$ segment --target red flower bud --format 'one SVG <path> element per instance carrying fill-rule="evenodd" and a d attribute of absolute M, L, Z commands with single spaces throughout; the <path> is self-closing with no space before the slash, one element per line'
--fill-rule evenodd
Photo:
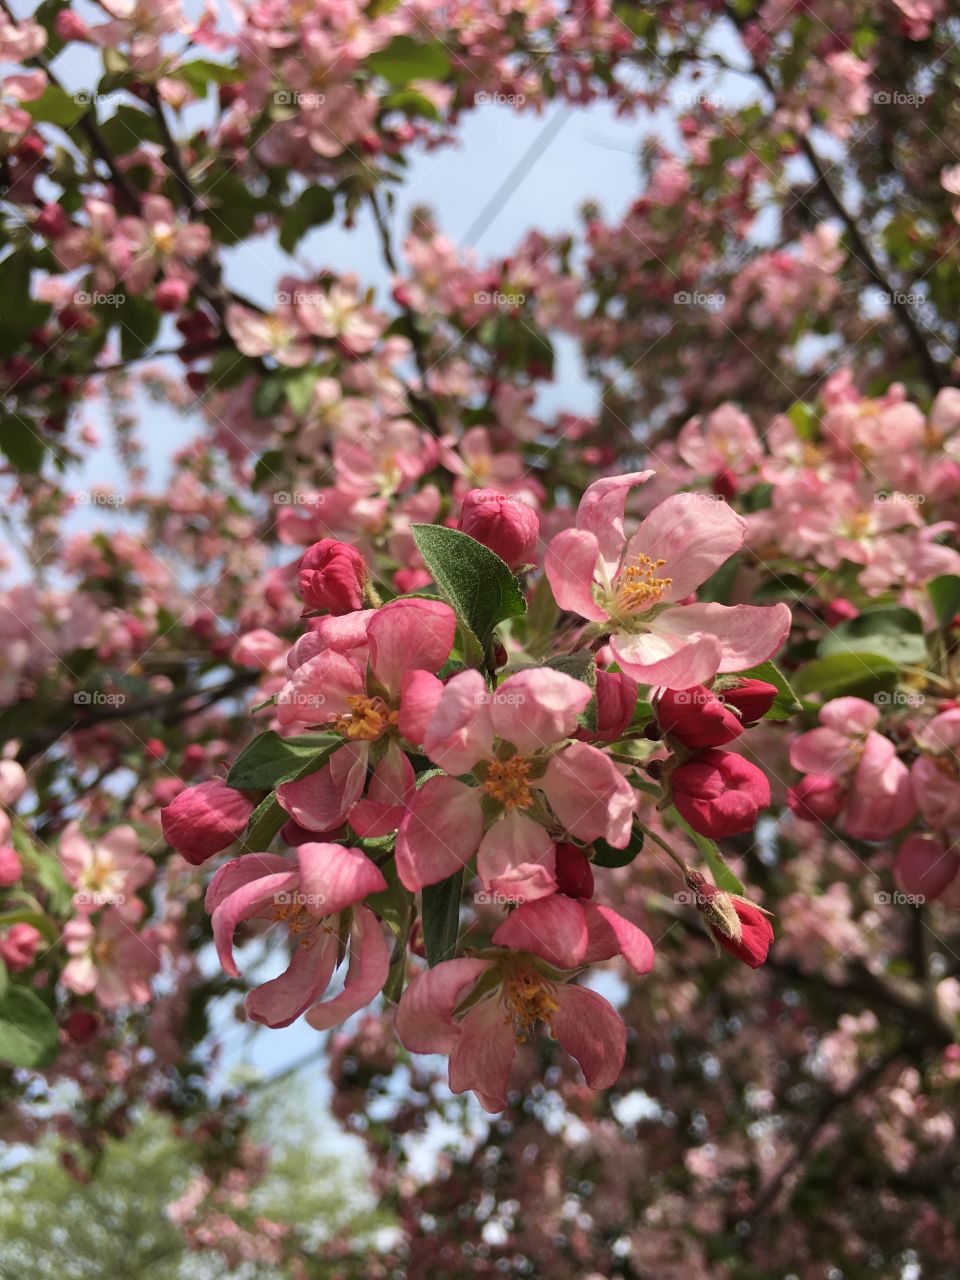
<path fill-rule="evenodd" d="M 677 809 L 694 830 L 715 840 L 751 830 L 756 824 L 760 811 L 770 804 L 770 786 L 763 772 L 738 754 L 711 749 L 704 752 L 674 770 L 671 776 L 673 801 Z"/>
<path fill-rule="evenodd" d="M 940 897 L 953 882 L 960 868 L 960 853 L 956 847 L 947 848 L 943 840 L 934 834 L 912 833 L 905 838 L 898 851 L 894 867 L 894 879 L 904 893 L 919 895 L 924 901 L 932 901 Z"/>
<path fill-rule="evenodd" d="M 556 847 L 556 856 L 555 873 L 558 891 L 572 898 L 591 899 L 594 891 L 594 878 L 592 868 L 584 850 L 570 843 L 559 843 Z"/>
<path fill-rule="evenodd" d="M 695 686 L 685 690 L 665 689 L 657 701 L 656 712 L 661 732 L 674 736 L 687 747 L 697 750 L 719 746 L 733 741 L 742 731 L 742 724 L 736 713 L 728 708 L 723 701 L 704 686 Z"/>
<path fill-rule="evenodd" d="M 154 302 L 160 312 L 167 313 L 174 313 L 180 310 L 186 304 L 190 292 L 189 287 L 184 280 L 176 278 L 169 278 L 159 281 L 154 289 Z"/>
<path fill-rule="evenodd" d="M 14 884 L 21 878 L 23 870 L 19 856 L 11 846 L 0 846 L 0 887 L 7 887 Z"/>
<path fill-rule="evenodd" d="M 489 488 L 471 490 L 463 500 L 458 528 L 496 553 L 511 569 L 530 562 L 539 536 L 539 516 L 527 503 Z"/>
<path fill-rule="evenodd" d="M 806 821 L 821 821 L 828 822 L 837 816 L 843 804 L 843 790 L 838 780 L 828 775 L 808 774 L 788 789 L 788 807 L 798 817 Z"/>
<path fill-rule="evenodd" d="M 55 239 L 65 234 L 69 227 L 69 220 L 64 208 L 55 202 L 45 204 L 35 219 L 34 228 L 38 234 L 48 239 Z"/>
<path fill-rule="evenodd" d="M 754 968 L 760 967 L 765 961 L 774 936 L 772 927 L 766 914 L 753 905 L 735 896 L 726 893 L 697 873 L 687 876 L 687 883 L 695 893 L 697 906 L 718 944 L 730 954 Z"/>
<path fill-rule="evenodd" d="M 22 922 L 13 925 L 0 940 L 0 956 L 11 971 L 23 970 L 32 964 L 41 939 L 41 933 L 32 925 Z"/>
<path fill-rule="evenodd" d="M 101 1029 L 102 1021 L 99 1015 L 95 1011 L 84 1009 L 76 1009 L 69 1015 L 64 1024 L 64 1030 L 69 1039 L 75 1044 L 81 1045 L 88 1043 L 94 1039 Z"/>
<path fill-rule="evenodd" d="M 722 695 L 725 704 L 738 710 L 743 724 L 748 725 L 756 723 L 764 717 L 773 705 L 778 693 L 776 686 L 761 680 L 749 678 L 741 680 L 734 688 L 723 688 Z"/>
<path fill-rule="evenodd" d="M 859 616 L 859 610 L 848 600 L 844 598 L 839 598 L 827 604 L 824 610 L 824 620 L 828 626 L 834 626 L 844 621 L 850 620 Z"/>
<path fill-rule="evenodd" d="M 298 572 L 298 588 L 306 609 L 323 610 L 335 615 L 341 615 L 360 609 L 363 604 L 363 588 L 367 578 L 367 567 L 363 557 L 354 547 L 334 539 L 323 539 L 307 549 L 299 563 Z"/>
<path fill-rule="evenodd" d="M 245 793 L 230 787 L 220 780 L 215 779 L 186 788 L 161 812 L 161 823 L 166 841 L 191 864 L 199 865 L 227 847 L 243 833 L 254 806 Z"/>
<path fill-rule="evenodd" d="M 596 677 L 596 713 L 597 725 L 595 729 L 578 728 L 576 736 L 581 739 L 613 742 L 620 738 L 630 724 L 637 701 L 638 686 L 633 678 L 621 672 L 612 673 L 597 669 Z"/>

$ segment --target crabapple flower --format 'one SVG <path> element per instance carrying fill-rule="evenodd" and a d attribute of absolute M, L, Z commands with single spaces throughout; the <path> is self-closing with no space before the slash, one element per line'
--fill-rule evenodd
<path fill-rule="evenodd" d="M 341 615 L 360 610 L 363 604 L 364 588 L 367 578 L 367 567 L 363 556 L 354 547 L 334 539 L 323 539 L 310 547 L 300 560 L 298 570 L 298 589 L 305 606 L 309 610 L 324 610 L 333 615 Z"/>
<path fill-rule="evenodd" d="M 930 826 L 939 830 L 960 825 L 960 772 L 957 753 L 960 746 L 960 708 L 942 712 L 933 718 L 916 736 L 915 741 L 922 753 L 910 766 L 913 792 L 924 821 Z"/>
<path fill-rule="evenodd" d="M 26 774 L 22 766 L 16 760 L 2 759 L 0 763 L 0 804 L 10 807 L 15 806 L 26 790 L 28 784 Z"/>
<path fill-rule="evenodd" d="M 537 956 L 508 950 L 496 959 L 461 958 L 443 962 L 417 976 L 401 997 L 396 1020 L 397 1035 L 409 1051 L 416 1053 L 440 1053 L 449 1055 L 448 1087 L 456 1094 L 472 1089 L 487 1112 L 504 1110 L 510 1073 L 518 1044 L 529 1040 L 540 1022 L 580 1065 L 589 1088 L 606 1089 L 619 1077 L 625 1056 L 626 1029 L 619 1015 L 605 999 L 587 988 L 563 981 L 565 976 Z M 461 1004 L 470 1006 L 461 1014 Z"/>
<path fill-rule="evenodd" d="M 463 500 L 458 528 L 493 551 L 512 569 L 531 561 L 539 537 L 539 519 L 536 512 L 527 503 L 491 488 L 483 488 L 470 491 Z"/>
<path fill-rule="evenodd" d="M 702 835 L 718 839 L 750 831 L 755 827 L 760 811 L 770 805 L 770 787 L 766 776 L 754 765 L 735 753 L 709 749 L 674 769 L 670 776 L 673 803 L 692 828 Z"/>
<path fill-rule="evenodd" d="M 696 750 L 724 745 L 732 741 L 742 733 L 742 725 L 737 715 L 719 698 L 703 685 L 683 690 L 664 689 L 655 705 L 658 726 L 662 732 L 675 738 L 687 747 Z"/>
<path fill-rule="evenodd" d="M 907 766 L 897 757 L 895 744 L 875 729 L 881 717 L 877 706 L 855 697 L 842 697 L 825 702 L 819 713 L 820 725 L 798 736 L 790 746 L 790 764 L 800 772 L 835 779 L 843 796 L 842 829 L 852 837 L 867 840 L 880 840 L 906 825 L 917 811 Z M 802 818 L 822 807 L 824 815 L 834 809 L 837 793 L 820 782 L 793 792 L 794 812 Z"/>
<path fill-rule="evenodd" d="M 296 860 L 268 853 L 252 853 L 226 863 L 216 871 L 205 896 L 218 955 L 227 975 L 240 977 L 233 951 L 235 929 L 242 921 L 257 919 L 286 925 L 293 945 L 291 962 L 283 973 L 248 992 L 244 1007 L 250 1019 L 272 1027 L 285 1027 L 306 1012 L 308 1022 L 318 1030 L 335 1026 L 371 1001 L 382 988 L 389 970 L 389 950 L 379 923 L 368 907 L 361 905 L 367 895 L 387 888 L 383 874 L 361 850 L 323 843 L 303 843 L 296 850 Z M 350 961 L 343 989 L 337 996 L 318 1003 L 330 984 L 338 962 L 340 943 L 340 913 L 350 911 Z"/>
<path fill-rule="evenodd" d="M 638 690 L 637 682 L 623 672 L 608 672 L 598 667 L 596 674 L 596 728 L 578 728 L 577 737 L 589 740 L 615 742 L 622 736 L 630 724 L 637 704 Z"/>
<path fill-rule="evenodd" d="M 688 885 L 694 894 L 697 907 L 719 946 L 754 969 L 765 963 L 774 935 L 766 913 L 745 899 L 721 890 L 698 873 L 693 872 L 686 877 Z"/>
<path fill-rule="evenodd" d="M 0 887 L 8 887 L 18 882 L 23 874 L 23 868 L 20 858 L 13 847 L 5 845 L 0 847 Z"/>
<path fill-rule="evenodd" d="M 651 511 L 628 542 L 623 528 L 626 493 L 655 473 L 643 471 L 600 480 L 588 487 L 578 509 L 575 528 L 563 530 L 552 539 L 545 560 L 545 571 L 559 606 L 610 629 L 610 646 L 621 668 L 642 683 L 684 689 L 704 683 L 720 672 L 742 671 L 770 658 L 784 644 L 792 619 L 787 605 L 760 606 L 681 603 L 743 546 L 746 524 L 725 502 L 688 492 L 668 497 Z"/>
<path fill-rule="evenodd" d="M 101 1007 L 110 1010 L 149 1003 L 151 996 L 150 979 L 159 971 L 161 964 L 154 931 L 149 930 L 139 933 L 135 930 L 145 908 L 137 899 L 121 907 L 110 907 L 102 913 L 96 923 L 87 915 L 66 922 L 63 935 L 69 959 L 61 975 L 61 981 L 66 988 L 80 995 L 93 993 Z"/>
<path fill-rule="evenodd" d="M 364 637 L 369 650 L 369 672 L 333 648 L 325 648 L 296 667 L 276 700 L 280 724 L 328 725 L 345 740 L 326 765 L 302 779 L 280 785 L 276 793 L 280 803 L 300 825 L 319 833 L 336 830 L 347 817 L 360 836 L 384 835 L 396 829 L 403 818 L 405 799 L 415 786 L 415 775 L 400 740 L 418 745 L 422 741 L 426 723 L 443 689 L 435 673 L 445 664 L 453 644 L 457 620 L 451 608 L 443 602 L 425 599 L 400 599 L 370 613 Z M 369 764 L 374 766 L 366 797 L 362 799 Z M 345 643 L 353 644 L 357 637 L 345 627 Z"/>
<path fill-rule="evenodd" d="M 587 684 L 546 667 L 525 670 L 509 677 L 491 694 L 478 671 L 466 671 L 454 676 L 444 688 L 423 736 L 424 753 L 448 775 L 432 777 L 412 797 L 397 837 L 397 871 L 403 883 L 412 890 L 447 879 L 477 855 L 477 871 L 484 890 L 525 900 L 549 895 L 554 890 L 555 845 L 550 831 L 559 830 L 586 841 L 602 837 L 619 849 L 628 844 L 634 808 L 633 789 L 604 752 L 579 740 L 561 746 L 577 730 L 577 717 L 593 696 Z"/>
<path fill-rule="evenodd" d="M 33 926 L 23 921 L 11 926 L 0 938 L 0 957 L 9 970 L 17 972 L 29 967 L 33 962 L 41 940 L 41 933 Z"/>
<path fill-rule="evenodd" d="M 790 786 L 788 790 L 788 806 L 795 815 L 805 820 L 829 822 L 838 816 L 843 806 L 844 798 L 843 788 L 837 779 L 829 775 L 807 774 L 797 783 Z"/>
<path fill-rule="evenodd" d="M 916 832 L 910 834 L 903 840 L 897 853 L 894 868 L 894 879 L 904 893 L 919 895 L 926 901 L 933 901 L 942 896 L 955 880 L 960 869 L 960 849 L 954 844 L 949 844 L 937 835 Z"/>
<path fill-rule="evenodd" d="M 155 868 L 151 859 L 141 854 L 136 830 L 126 825 L 116 827 L 102 839 L 93 844 L 82 834 L 76 822 L 71 822 L 64 829 L 59 841 L 59 856 L 65 879 L 75 890 L 73 904 L 80 913 L 96 911 L 106 905 L 121 906 L 143 885 L 153 878 Z"/>
<path fill-rule="evenodd" d="M 243 833 L 255 806 L 245 793 L 228 786 L 218 778 L 188 787 L 180 792 L 161 812 L 161 823 L 165 839 L 181 856 L 194 865 L 199 865 L 225 849 Z"/>
<path fill-rule="evenodd" d="M 739 678 L 733 682 L 724 681 L 722 691 L 723 700 L 726 705 L 733 708 L 739 715 L 744 726 L 758 723 L 769 712 L 775 701 L 778 693 L 777 687 L 763 680 L 751 678 Z"/>

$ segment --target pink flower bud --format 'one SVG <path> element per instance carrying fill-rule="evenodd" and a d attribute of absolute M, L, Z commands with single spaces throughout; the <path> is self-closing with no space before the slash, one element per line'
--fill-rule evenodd
<path fill-rule="evenodd" d="M 23 921 L 13 925 L 0 939 L 0 956 L 11 971 L 23 970 L 32 964 L 41 939 L 41 933 L 33 926 Z"/>
<path fill-rule="evenodd" d="M 696 872 L 687 876 L 687 883 L 696 895 L 697 906 L 718 944 L 725 950 L 751 967 L 758 968 L 765 962 L 774 934 L 768 918 L 760 909 L 738 897 L 725 893 Z"/>
<path fill-rule="evenodd" d="M 99 1033 L 102 1023 L 100 1016 L 95 1011 L 84 1009 L 75 1009 L 68 1017 L 64 1024 L 64 1030 L 67 1036 L 74 1044 L 81 1045 L 91 1042 Z"/>
<path fill-rule="evenodd" d="M 859 610 L 848 600 L 844 598 L 839 598 L 827 604 L 824 610 L 824 621 L 831 627 L 859 616 Z"/>
<path fill-rule="evenodd" d="M 683 690 L 665 689 L 657 701 L 656 710 L 658 723 L 662 732 L 673 736 L 689 748 L 697 750 L 719 746 L 733 741 L 742 731 L 742 725 L 736 713 L 726 707 L 725 703 L 703 685 Z"/>
<path fill-rule="evenodd" d="M 829 822 L 837 816 L 843 804 L 843 790 L 838 780 L 828 775 L 809 774 L 788 789 L 788 806 L 795 815 L 803 820 L 815 822 L 820 821 Z"/>
<path fill-rule="evenodd" d="M 25 792 L 28 784 L 26 774 L 22 766 L 17 761 L 4 759 L 0 761 L 0 804 L 7 806 L 14 806 Z"/>
<path fill-rule="evenodd" d="M 63 41 L 86 40 L 89 34 L 89 27 L 82 17 L 70 10 L 66 9 L 58 13 L 55 20 L 55 32 Z"/>
<path fill-rule="evenodd" d="M 227 847 L 243 833 L 254 806 L 245 793 L 230 787 L 220 780 L 215 779 L 186 788 L 160 813 L 163 832 L 168 843 L 190 863 L 199 865 Z"/>
<path fill-rule="evenodd" d="M 368 574 L 364 558 L 354 547 L 334 539 L 323 539 L 307 549 L 299 563 L 298 572 L 298 589 L 306 609 L 324 610 L 336 616 L 359 610 L 363 604 L 363 590 Z"/>
<path fill-rule="evenodd" d="M 55 202 L 44 204 L 34 223 L 34 228 L 38 234 L 49 240 L 55 239 L 65 234 L 69 227 L 69 219 L 63 207 Z"/>
<path fill-rule="evenodd" d="M 741 680 L 734 688 L 723 688 L 723 699 L 726 705 L 739 711 L 742 723 L 746 725 L 754 724 L 762 719 L 773 705 L 778 693 L 777 687 L 762 680 L 749 678 Z"/>
<path fill-rule="evenodd" d="M 941 896 L 954 880 L 960 867 L 960 851 L 955 847 L 947 848 L 939 837 L 929 834 L 913 833 L 906 837 L 899 848 L 894 867 L 894 879 L 904 893 L 920 895 L 925 901 L 932 901 Z"/>
<path fill-rule="evenodd" d="M 760 811 L 770 805 L 770 787 L 765 775 L 755 766 L 737 754 L 711 749 L 704 752 L 674 770 L 671 777 L 674 804 L 680 813 L 695 831 L 711 838 L 718 839 L 750 831 L 756 824 Z"/>
<path fill-rule="evenodd" d="M 19 856 L 11 846 L 1 846 L 0 851 L 0 887 L 8 887 L 20 880 L 23 870 Z"/>
<path fill-rule="evenodd" d="M 190 291 L 186 282 L 178 278 L 168 278 L 159 282 L 154 289 L 154 302 L 160 312 L 167 313 L 174 313 L 182 309 L 188 301 Z"/>
<path fill-rule="evenodd" d="M 514 568 L 530 562 L 539 537 L 539 516 L 527 503 L 489 488 L 471 490 L 463 500 L 458 528 L 493 551 L 510 567 Z"/>
<path fill-rule="evenodd" d="M 587 899 L 592 898 L 594 890 L 594 878 L 592 868 L 584 850 L 576 845 L 564 842 L 556 845 L 555 875 L 558 891 L 570 897 Z"/>
<path fill-rule="evenodd" d="M 636 706 L 638 689 L 637 683 L 627 674 L 620 672 L 612 673 L 597 669 L 596 678 L 596 730 L 578 729 L 576 736 L 582 739 L 608 741 L 613 742 L 620 738 L 630 724 Z"/>

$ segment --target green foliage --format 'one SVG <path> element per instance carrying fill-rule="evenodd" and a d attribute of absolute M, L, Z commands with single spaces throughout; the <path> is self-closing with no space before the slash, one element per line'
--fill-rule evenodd
<path fill-rule="evenodd" d="M 367 66 L 374 72 L 390 82 L 403 85 L 415 80 L 439 80 L 446 76 L 450 68 L 449 57 L 442 43 L 436 40 L 423 42 L 406 35 L 397 35 L 385 48 L 370 55 L 367 60 Z"/>
<path fill-rule="evenodd" d="M 59 1043 L 58 1029 L 53 1013 L 34 992 L 24 987 L 15 985 L 8 987 L 0 999 L 0 1060 L 14 1066 L 32 1068 L 43 1066 L 51 1062 L 56 1055 Z"/>
<path fill-rule="evenodd" d="M 320 767 L 344 741 L 338 736 L 317 734 L 283 738 L 271 730 L 260 735 L 241 752 L 227 776 L 227 785 L 240 790 L 271 790 L 282 783 L 307 774 Z"/>
<path fill-rule="evenodd" d="M 421 924 L 427 961 L 431 967 L 454 956 L 459 929 L 459 920 L 464 874 L 463 869 L 438 884 L 426 886 L 422 889 Z"/>

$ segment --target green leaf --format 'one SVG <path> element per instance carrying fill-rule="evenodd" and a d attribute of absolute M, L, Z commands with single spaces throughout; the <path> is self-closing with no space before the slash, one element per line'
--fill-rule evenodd
<path fill-rule="evenodd" d="M 882 688 L 893 689 L 897 675 L 897 664 L 884 656 L 867 652 L 857 653 L 842 652 L 815 659 L 801 667 L 794 676 L 792 682 L 795 693 L 801 698 L 820 693 L 824 701 L 842 694 L 868 694 Z"/>
<path fill-rule="evenodd" d="M 308 367 L 296 370 L 285 376 L 283 384 L 287 402 L 293 412 L 298 415 L 304 415 L 312 405 L 314 392 L 319 376 L 316 370 Z"/>
<path fill-rule="evenodd" d="M 506 619 L 524 614 L 527 605 L 517 580 L 506 564 L 493 552 L 466 534 L 440 525 L 413 524 L 411 528 L 416 544 L 437 588 L 458 615 L 471 653 L 464 656 L 476 666 L 488 652 L 495 626 Z"/>
<path fill-rule="evenodd" d="M 263 800 L 250 817 L 247 828 L 239 848 L 239 852 L 265 852 L 289 816 L 280 804 L 275 795 L 271 794 Z"/>
<path fill-rule="evenodd" d="M 36 1068 L 49 1064 L 56 1056 L 59 1045 L 59 1033 L 54 1015 L 35 993 L 21 986 L 10 986 L 0 1000 L 0 1060 L 17 1067 Z"/>
<path fill-rule="evenodd" d="M 121 354 L 125 360 L 138 359 L 155 341 L 159 332 L 161 320 L 160 314 L 150 301 L 140 297 L 128 296 L 117 310 L 117 322 L 120 328 Z"/>
<path fill-rule="evenodd" d="M 628 844 L 623 850 L 615 848 L 602 838 L 595 839 L 593 843 L 594 853 L 592 861 L 595 865 L 607 868 L 619 868 L 630 864 L 643 849 L 645 837 L 643 831 L 634 824 Z"/>
<path fill-rule="evenodd" d="M 254 469 L 252 484 L 253 490 L 258 490 L 269 481 L 276 481 L 279 477 L 279 472 L 283 464 L 284 453 L 278 449 L 266 451 L 258 460 Z"/>
<path fill-rule="evenodd" d="M 770 709 L 764 718 L 779 721 L 791 718 L 802 710 L 801 704 L 790 684 L 773 662 L 767 661 L 736 674 L 727 681 L 722 677 L 715 685 L 721 692 L 724 687 L 735 687 L 737 679 L 757 679 L 775 686 L 778 692 Z"/>
<path fill-rule="evenodd" d="M 368 896 L 367 903 L 389 928 L 395 940 L 389 978 L 384 988 L 384 996 L 393 1001 L 398 1000 L 403 988 L 403 981 L 406 964 L 406 947 L 415 911 L 415 901 L 413 893 L 402 884 L 397 873 L 395 861 L 392 859 L 380 868 L 388 884 L 387 890 Z"/>
<path fill-rule="evenodd" d="M 934 610 L 938 625 L 942 630 L 949 626 L 960 611 L 960 576 L 948 574 L 936 576 L 929 582 L 927 588 Z"/>
<path fill-rule="evenodd" d="M 450 71 L 450 61 L 444 46 L 438 41 L 420 42 L 407 35 L 397 35 L 384 49 L 372 53 L 367 59 L 367 66 L 375 73 L 392 83 L 405 84 L 415 80 L 443 80 Z"/>
<path fill-rule="evenodd" d="M 311 228 L 325 224 L 333 218 L 335 211 L 335 205 L 332 193 L 326 188 L 321 186 L 307 187 L 285 212 L 280 225 L 279 242 L 282 249 L 287 253 L 292 254 L 303 235 Z"/>
<path fill-rule="evenodd" d="M 0 350 L 9 355 L 49 316 L 50 306 L 32 299 L 30 292 L 32 265 L 31 256 L 25 249 L 9 254 L 0 264 Z"/>
<path fill-rule="evenodd" d="M 0 450 L 11 464 L 19 472 L 34 474 L 40 471 L 45 451 L 45 443 L 25 420 L 12 414 L 3 414 L 0 418 Z"/>
<path fill-rule="evenodd" d="M 926 664 L 928 654 L 920 617 L 907 608 L 896 606 L 869 610 L 852 619 L 838 624 L 820 643 L 818 653 L 822 656 L 841 653 L 868 653 L 878 655 L 900 665 Z"/>
<path fill-rule="evenodd" d="M 280 737 L 276 732 L 269 730 L 258 737 L 241 752 L 228 774 L 227 785 L 240 790 L 272 790 L 279 784 L 307 774 L 320 767 L 344 741 L 339 736 L 317 735 L 312 743 Z"/>
<path fill-rule="evenodd" d="M 401 90 L 387 96 L 383 101 L 383 106 L 388 109 L 404 111 L 407 115 L 427 118 L 433 121 L 440 121 L 440 114 L 436 106 L 428 97 L 414 90 Z"/>
<path fill-rule="evenodd" d="M 98 131 L 111 151 L 116 154 L 123 155 L 133 150 L 142 142 L 161 143 L 161 134 L 155 115 L 126 104 L 121 104 L 111 117 L 98 126 Z"/>
<path fill-rule="evenodd" d="M 424 886 L 422 892 L 421 926 L 428 965 L 432 967 L 454 956 L 459 930 L 459 919 L 463 886 L 464 872 L 461 870 L 438 884 Z"/>
<path fill-rule="evenodd" d="M 197 59 L 182 64 L 172 74 L 173 78 L 183 81 L 199 99 L 205 97 L 210 84 L 214 83 L 219 85 L 239 82 L 243 77 L 243 72 L 237 68 L 204 59 Z"/>
<path fill-rule="evenodd" d="M 89 100 L 92 95 L 78 94 L 71 96 L 64 89 L 49 83 L 41 96 L 35 100 L 20 104 L 35 122 L 53 124 L 66 128 L 73 124 L 83 116 L 89 108 Z"/>

